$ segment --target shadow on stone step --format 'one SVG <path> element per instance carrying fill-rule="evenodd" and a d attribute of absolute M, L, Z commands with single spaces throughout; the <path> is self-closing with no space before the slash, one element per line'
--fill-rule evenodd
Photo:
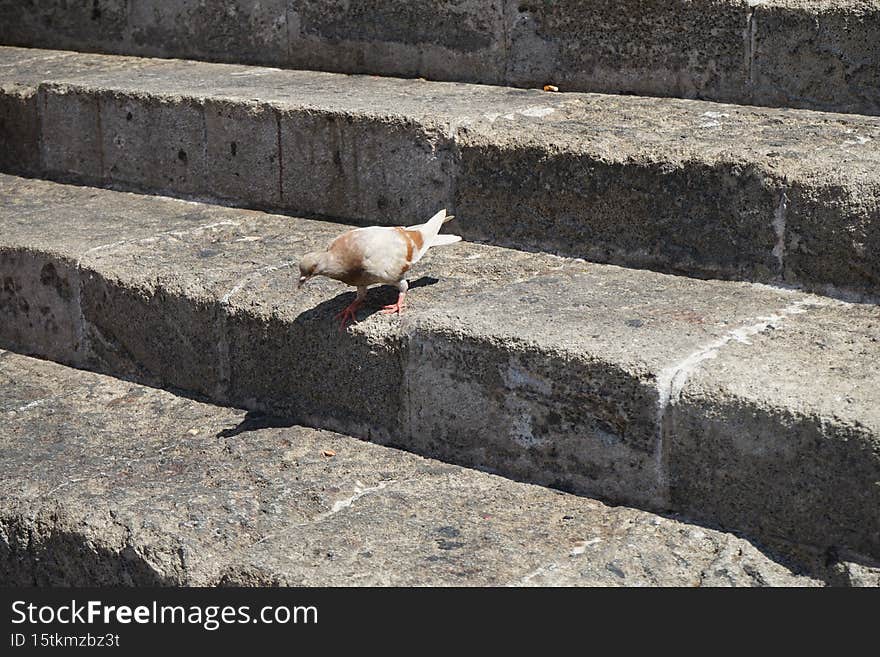
<path fill-rule="evenodd" d="M 24 523 L 14 523 L 7 527 L 13 540 L 0 542 L 0 586 L 180 586 L 181 582 L 175 578 L 170 578 L 159 572 L 130 546 L 118 551 L 99 546 L 79 533 L 53 529 L 46 535 L 35 532 Z"/>
<path fill-rule="evenodd" d="M 224 402 L 236 407 L 293 420 L 298 423 L 372 440 L 386 440 L 400 432 L 398 411 L 403 405 L 401 384 L 406 347 L 395 327 L 401 323 L 395 318 L 374 319 L 369 327 L 338 330 L 339 322 L 333 317 L 354 300 L 355 292 L 333 286 L 298 306 L 294 314 L 241 311 L 223 315 L 228 347 L 228 391 Z M 370 290 L 364 306 L 357 315 L 361 327 L 368 316 L 397 299 L 397 288 L 385 286 Z M 439 283 L 437 279 L 422 277 L 411 283 L 416 288 Z M 256 426 L 256 416 L 251 422 L 229 431 L 241 431 Z M 186 344 L 176 348 L 182 361 L 186 356 Z M 205 369 L 207 376 L 215 376 L 209 365 Z M 157 327 L 153 332 L 171 333 Z M 196 326 L 207 323 L 200 320 Z"/>
<path fill-rule="evenodd" d="M 286 418 L 270 415 L 257 411 L 248 411 L 242 421 L 234 427 L 220 431 L 215 436 L 219 438 L 224 438 L 233 437 L 247 432 L 271 428 L 286 428 L 297 426 L 297 422 Z"/>
<path fill-rule="evenodd" d="M 362 321 L 379 311 L 385 306 L 397 302 L 398 290 L 392 286 L 384 285 L 379 287 L 369 289 L 363 305 L 358 311 L 357 316 L 358 321 Z M 332 298 L 320 303 L 311 309 L 303 312 L 298 316 L 297 320 L 308 320 L 336 314 L 353 302 L 356 296 L 356 292 L 344 292 Z M 423 276 L 416 280 L 409 282 L 409 290 L 437 284 L 439 279 L 428 276 Z"/>

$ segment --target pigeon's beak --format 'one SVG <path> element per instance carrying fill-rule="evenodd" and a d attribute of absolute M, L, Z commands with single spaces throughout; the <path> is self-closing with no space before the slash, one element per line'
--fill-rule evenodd
<path fill-rule="evenodd" d="M 298 289 L 302 288 L 305 283 L 309 280 L 308 276 L 302 275 L 299 279 L 298 283 L 297 288 Z"/>

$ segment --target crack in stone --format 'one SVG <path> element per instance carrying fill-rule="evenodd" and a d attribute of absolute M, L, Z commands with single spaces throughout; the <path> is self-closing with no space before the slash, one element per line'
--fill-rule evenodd
<path fill-rule="evenodd" d="M 95 96 L 96 118 L 96 129 L 98 157 L 98 178 L 103 181 L 106 181 L 104 144 L 101 111 L 101 94 L 97 93 Z"/>
<path fill-rule="evenodd" d="M 355 492 L 350 496 L 342 500 L 337 500 L 329 510 L 325 511 L 306 521 L 295 525 L 288 529 L 307 527 L 324 521 L 334 516 L 345 509 L 349 508 L 358 500 L 363 497 L 384 489 L 399 482 L 395 479 L 381 480 L 376 486 L 368 487 L 364 487 L 364 484 L 358 480 L 355 481 Z M 244 549 L 249 549 L 270 539 L 275 538 L 278 534 L 269 534 L 259 539 Z"/>
<path fill-rule="evenodd" d="M 747 84 L 754 92 L 755 80 L 755 62 L 757 23 L 756 11 L 758 7 L 763 4 L 764 0 L 748 0 L 748 13 L 746 19 L 746 29 L 744 30 L 745 62 L 747 78 Z"/>
<path fill-rule="evenodd" d="M 86 336 L 86 321 L 83 309 L 82 300 L 82 275 L 83 269 L 81 265 L 83 254 L 80 258 L 76 260 L 71 277 L 74 279 L 75 293 L 74 297 L 75 301 L 75 307 L 74 312 L 76 316 L 73 320 L 74 324 L 73 329 L 76 342 L 73 349 L 74 353 L 74 360 L 79 364 L 84 363 L 87 357 Z"/>
<path fill-rule="evenodd" d="M 284 191 L 283 186 L 284 174 L 282 149 L 281 117 L 279 108 L 272 107 L 276 122 L 277 145 L 278 171 L 279 204 L 283 204 L 284 200 Z"/>
<path fill-rule="evenodd" d="M 772 254 L 778 261 L 779 272 L 780 278 L 784 279 L 785 273 L 784 265 L 785 253 L 786 216 L 788 207 L 788 198 L 786 188 L 783 188 L 780 195 L 780 200 L 778 205 L 774 212 L 774 217 L 772 223 L 772 227 L 776 236 L 777 240 L 772 250 Z"/>
<path fill-rule="evenodd" d="M 292 46 L 291 42 L 290 25 L 291 20 L 290 18 L 291 10 L 290 3 L 285 4 L 285 12 L 284 16 L 285 24 L 285 36 L 286 34 L 285 52 L 286 56 L 284 65 L 288 67 L 291 63 L 291 50 Z"/>
<path fill-rule="evenodd" d="M 502 0 L 501 7 L 502 43 L 502 59 L 504 66 L 502 73 L 502 83 L 506 85 L 511 85 L 513 65 L 512 56 L 513 33 L 512 35 L 514 17 L 517 13 L 513 3 L 509 0 Z"/>
<path fill-rule="evenodd" d="M 556 570 L 558 567 L 558 563 L 554 561 L 538 567 L 521 578 L 507 583 L 505 586 L 510 587 L 523 586 L 529 583 L 533 579 Z"/>
<path fill-rule="evenodd" d="M 49 401 L 55 400 L 55 397 L 49 397 L 47 398 L 42 398 L 34 400 L 25 404 L 14 409 L 17 412 L 22 412 L 42 405 Z"/>
<path fill-rule="evenodd" d="M 80 256 L 76 262 L 77 268 L 81 268 L 82 261 L 90 254 L 99 251 L 126 245 L 131 245 L 148 244 L 164 237 L 182 237 L 188 235 L 197 233 L 204 230 L 210 230 L 222 226 L 239 226 L 240 222 L 229 220 L 225 220 L 201 225 L 194 228 L 162 231 L 152 236 L 133 240 L 125 239 L 93 247 L 87 250 Z"/>
<path fill-rule="evenodd" d="M 57 485 L 51 489 L 39 495 L 40 500 L 41 499 L 47 498 L 59 490 L 69 485 L 93 479 L 103 478 L 107 478 L 111 477 L 107 473 L 101 472 L 90 476 L 69 479 Z"/>
<path fill-rule="evenodd" d="M 363 497 L 371 493 L 385 488 L 390 485 L 396 483 L 396 480 L 391 479 L 380 481 L 376 486 L 363 488 L 363 484 L 359 481 L 355 481 L 355 493 L 346 499 L 335 501 L 331 509 L 313 518 L 309 524 L 321 522 L 347 508 L 351 507 L 354 502 Z"/>
<path fill-rule="evenodd" d="M 229 350 L 229 339 L 227 323 L 228 313 L 227 311 L 231 298 L 249 283 L 269 273 L 283 269 L 289 268 L 295 264 L 291 261 L 280 264 L 265 266 L 246 275 L 220 298 L 216 319 L 214 323 L 217 346 L 217 353 L 218 383 L 215 392 L 217 398 L 227 402 L 231 393 L 231 364 Z"/>
<path fill-rule="evenodd" d="M 221 305 L 228 306 L 231 297 L 238 293 L 244 286 L 268 273 L 279 270 L 289 268 L 294 264 L 293 260 L 279 265 L 271 265 L 263 267 L 255 271 L 251 272 L 245 276 L 227 292 L 221 297 L 220 301 Z"/>

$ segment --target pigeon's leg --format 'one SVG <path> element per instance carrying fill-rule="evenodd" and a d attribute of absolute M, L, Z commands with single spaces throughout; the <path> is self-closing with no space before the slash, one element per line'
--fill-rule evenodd
<path fill-rule="evenodd" d="M 357 295 L 354 301 L 348 306 L 335 316 L 335 318 L 341 320 L 339 330 L 342 331 L 345 327 L 349 320 L 354 323 L 356 321 L 356 312 L 362 304 L 367 293 L 367 286 L 358 286 L 357 290 Z"/>
<path fill-rule="evenodd" d="M 405 298 L 408 288 L 408 282 L 404 279 L 399 282 L 398 285 L 399 293 L 397 303 L 389 305 L 383 307 L 382 314 L 391 314 L 396 313 L 401 314 L 405 307 Z"/>

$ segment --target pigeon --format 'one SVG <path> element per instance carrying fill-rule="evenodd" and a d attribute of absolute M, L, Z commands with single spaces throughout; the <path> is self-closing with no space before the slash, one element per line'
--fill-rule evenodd
<path fill-rule="evenodd" d="M 340 331 L 349 321 L 356 322 L 356 312 L 363 303 L 369 285 L 378 284 L 395 285 L 399 291 L 397 303 L 382 307 L 382 314 L 400 314 L 404 309 L 408 285 L 405 274 L 431 247 L 452 244 L 462 240 L 460 236 L 449 234 L 439 234 L 442 225 L 454 217 L 442 209 L 423 224 L 405 227 L 393 227 L 375 226 L 353 229 L 342 234 L 332 241 L 326 251 L 308 253 L 299 261 L 300 275 L 298 287 L 302 287 L 312 276 L 321 275 L 357 287 L 357 295 L 354 301 L 335 317 L 340 320 Z"/>

